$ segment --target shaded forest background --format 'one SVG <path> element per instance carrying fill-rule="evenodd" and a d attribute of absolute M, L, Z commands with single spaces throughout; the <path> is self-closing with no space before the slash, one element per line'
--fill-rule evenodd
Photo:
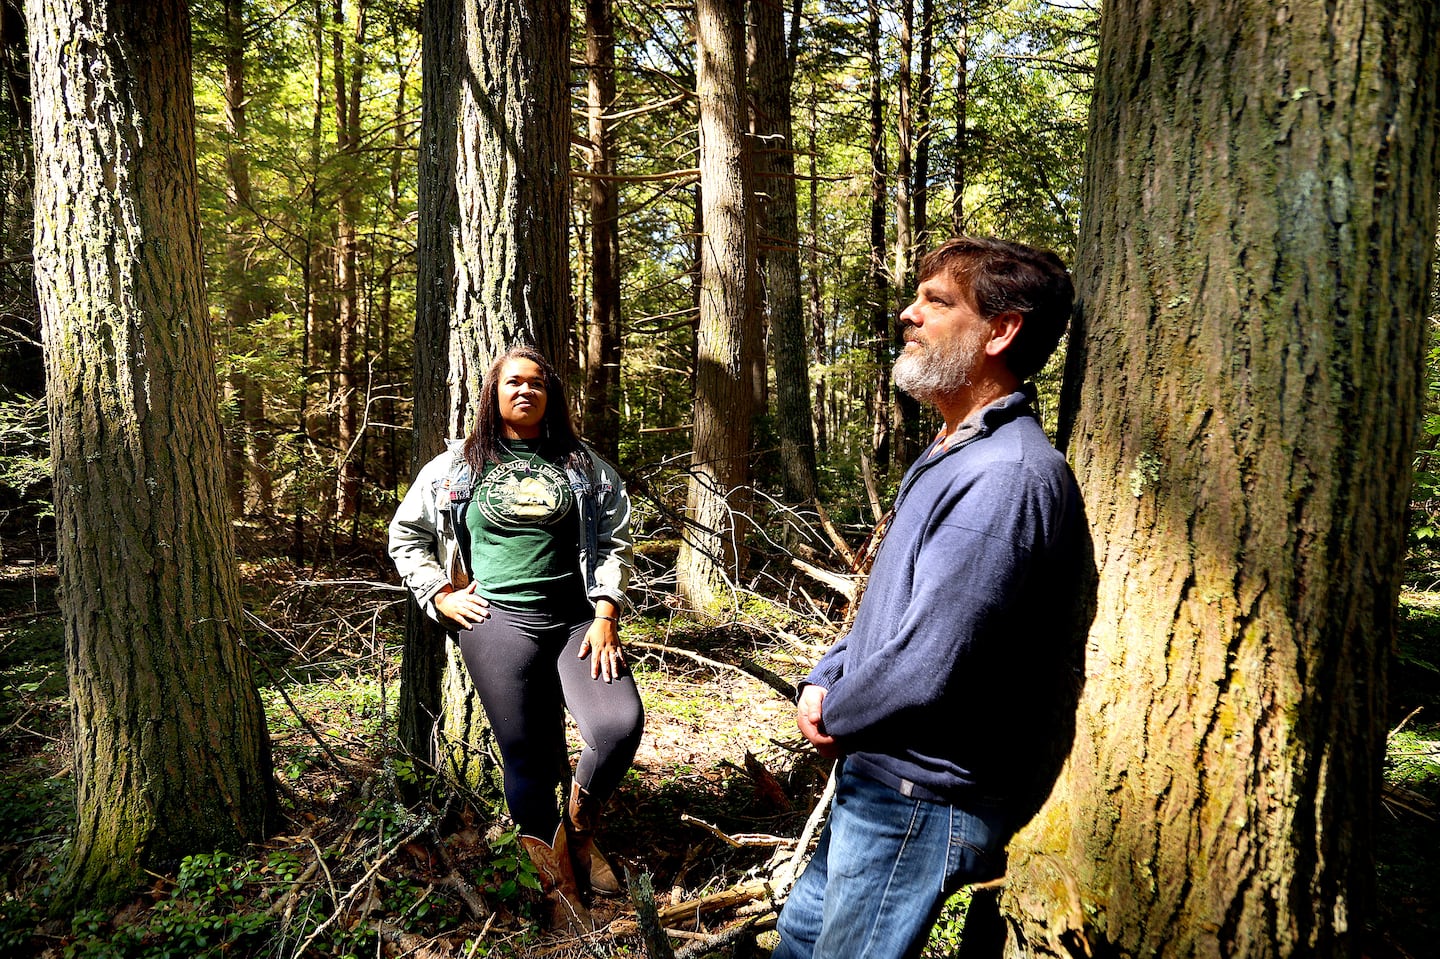
<path fill-rule="evenodd" d="M 208 291 L 224 400 L 232 510 L 245 525 L 239 540 L 280 545 L 293 561 L 309 564 L 375 539 L 408 481 L 419 104 L 419 3 L 364 2 L 331 4 L 202 3 L 194 5 L 197 130 Z M 1073 255 L 1096 10 L 1084 4 L 975 4 L 932 12 L 927 135 L 910 148 L 907 195 L 914 232 L 903 252 L 895 249 L 898 26 L 896 11 L 880 11 L 879 74 L 866 45 L 865 9 L 819 3 L 804 13 L 804 43 L 795 50 L 795 136 L 807 338 L 811 374 L 822 499 L 853 532 L 868 528 L 922 426 L 913 421 L 891 455 L 892 416 L 873 417 L 875 384 L 892 360 L 899 311 L 915 250 L 958 230 L 1011 237 Z M 615 436 L 599 435 L 577 402 L 583 432 L 603 448 L 616 447 L 622 469 L 671 505 L 687 452 L 695 328 L 697 180 L 694 51 L 685 12 L 666 5 L 620 4 L 616 12 L 615 185 L 618 192 L 621 347 Z M 21 500 L 44 504 L 47 465 L 42 411 L 43 377 L 26 260 L 29 162 L 24 151 L 25 66 L 7 39 L 11 83 L 7 99 L 4 404 L 5 558 L 46 556 L 44 509 L 23 509 Z M 578 391 L 584 383 L 590 333 L 585 78 L 577 65 L 572 189 L 574 306 L 565 365 Z M 878 184 L 886 239 L 872 244 L 871 81 L 881 96 Z M 774 428 L 759 443 L 755 474 L 764 492 L 780 487 Z M 584 26 L 576 23 L 574 58 L 583 64 Z M 919 51 L 908 83 L 918 91 Z"/>
<path fill-rule="evenodd" d="M 843 614 L 843 596 L 796 569 L 795 561 L 837 571 L 876 523 L 904 467 L 938 423 L 890 392 L 887 377 L 916 254 L 952 232 L 1003 235 L 1074 257 L 1098 6 L 1084 2 L 806 3 L 790 9 L 794 154 L 805 339 L 768 339 L 767 408 L 755 440 L 752 559 L 730 627 L 710 632 L 673 615 L 673 565 L 690 459 L 696 339 L 699 214 L 694 49 L 688 11 L 666 3 L 616 5 L 613 183 L 618 206 L 619 343 L 592 353 L 596 273 L 589 254 L 591 166 L 582 9 L 573 24 L 572 305 L 564 367 L 582 432 L 617 460 L 637 500 L 639 642 L 684 643 L 710 664 L 753 660 L 797 676 Z M 207 285 L 226 436 L 227 489 L 258 646 L 271 658 L 266 707 L 294 747 L 277 749 L 295 818 L 327 816 L 391 849 L 420 826 L 386 791 L 415 773 L 385 752 L 387 685 L 399 617 L 383 552 L 383 530 L 410 477 L 420 63 L 419 2 L 207 0 L 193 4 L 197 130 Z M 0 564 L 5 574 L 5 662 L 28 663 L 35 624 L 53 610 L 53 539 L 43 375 L 29 254 L 32 180 L 22 18 L 14 0 L 3 0 L 0 183 Z M 1415 956 L 1435 919 L 1416 837 L 1433 838 L 1436 629 L 1427 595 L 1440 581 L 1440 468 L 1439 351 L 1427 363 L 1430 401 L 1415 466 L 1405 632 L 1397 657 L 1391 818 L 1421 831 L 1383 836 L 1382 889 L 1396 949 Z M 290 955 L 327 913 L 390 917 L 350 940 L 332 930 L 332 954 L 446 928 L 477 932 L 465 888 L 524 916 L 524 877 L 512 838 L 490 833 L 475 861 L 454 864 L 470 880 L 432 898 L 417 868 L 374 904 L 325 902 L 308 928 L 283 945 Z M 736 832 L 736 807 L 775 802 L 774 830 L 797 834 L 824 773 L 778 748 L 747 770 L 708 770 L 664 742 L 655 760 L 674 774 L 631 786 L 633 796 L 670 797 Z M 299 842 L 251 863 L 202 856 L 150 897 L 191 905 L 168 916 L 187 935 L 211 936 L 189 952 L 260 937 L 242 909 L 218 889 L 294 888 L 314 858 Z M 694 891 L 743 881 L 756 858 L 674 837 L 673 807 L 634 800 L 625 854 L 651 847 L 661 882 Z M 7 945 L 19 944 L 44 861 L 63 836 L 63 781 L 21 789 L 8 846 L 20 869 L 7 879 Z M 781 357 L 799 350 L 810 374 L 819 510 L 786 488 L 776 400 Z M 62 764 L 65 732 L 33 718 L 63 723 L 52 676 L 7 672 L 6 735 Z M 698 734 L 715 721 L 693 658 L 656 658 L 653 711 Z M 44 942 L 76 951 L 119 934 L 111 916 L 88 915 Z M 609 411 L 588 404 L 597 362 L 620 364 Z M 1061 356 L 1039 378 L 1046 424 L 1054 426 Z M 774 697 L 724 688 L 741 713 L 768 714 Z M 460 827 L 483 835 L 498 810 L 481 804 Z M 948 954 L 957 927 L 953 917 L 938 930 L 932 954 Z M 776 771 L 784 782 L 780 798 L 764 791 Z M 782 723 L 753 733 L 783 739 Z M 687 775 L 708 784 L 684 793 Z"/>

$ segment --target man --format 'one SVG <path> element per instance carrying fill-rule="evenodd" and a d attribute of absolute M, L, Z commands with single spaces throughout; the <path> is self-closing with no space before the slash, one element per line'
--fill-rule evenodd
<path fill-rule="evenodd" d="M 916 299 L 900 315 L 906 347 L 894 367 L 895 385 L 939 410 L 946 425 L 905 477 L 852 629 L 823 657 L 801 686 L 796 717 L 800 730 L 822 755 L 842 760 L 830 817 L 817 849 L 781 913 L 776 959 L 918 956 L 946 898 L 962 885 L 1003 876 L 1006 842 L 1046 798 L 1065 743 L 1056 711 L 1074 702 L 1073 617 L 1088 540 L 1076 481 L 1035 417 L 1033 388 L 1026 384 L 1054 351 L 1068 320 L 1074 290 L 1055 254 L 993 239 L 956 238 L 924 257 Z"/>

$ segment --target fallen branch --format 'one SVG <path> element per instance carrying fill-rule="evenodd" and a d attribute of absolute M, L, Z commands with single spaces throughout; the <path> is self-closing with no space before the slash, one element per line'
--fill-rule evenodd
<path fill-rule="evenodd" d="M 657 921 L 660 926 L 668 929 L 683 925 L 696 925 L 703 914 L 757 901 L 768 901 L 771 897 L 771 883 L 763 880 L 751 880 L 695 900 L 672 904 L 657 911 Z M 633 936 L 641 931 L 636 920 L 616 919 L 609 927 L 609 932 L 615 936 Z"/>
<path fill-rule="evenodd" d="M 648 959 L 674 959 L 674 954 L 657 912 L 649 873 L 642 873 L 634 878 L 627 875 L 627 883 L 630 899 L 636 910 L 636 919 L 632 924 L 642 937 Z M 612 932 L 616 926 L 612 923 Z"/>
<path fill-rule="evenodd" d="M 1425 707 L 1421 706 L 1414 709 L 1395 727 L 1387 733 L 1387 742 L 1404 729 Z"/>
<path fill-rule="evenodd" d="M 280 681 L 258 657 L 252 654 L 252 660 L 270 676 L 273 681 L 273 685 L 295 716 L 330 760 L 333 769 L 343 778 L 357 787 L 361 785 L 346 769 L 324 738 L 298 708 L 288 693 L 285 683 Z M 273 636 L 283 641 L 284 637 L 248 610 L 243 613 L 248 620 Z M 282 678 L 293 682 L 287 671 Z"/>
<path fill-rule="evenodd" d="M 733 943 L 756 932 L 770 927 L 776 919 L 776 913 L 772 912 L 736 923 L 714 934 L 698 939 L 675 953 L 675 959 L 697 959 Z"/>
<path fill-rule="evenodd" d="M 775 690 L 788 700 L 793 700 L 795 695 L 794 686 L 776 674 L 745 660 L 755 669 L 754 673 L 741 666 L 712 659 L 695 652 L 677 647 L 636 640 L 627 640 L 625 646 L 649 650 L 664 654 L 673 654 L 716 669 L 728 670 L 761 682 Z"/>
<path fill-rule="evenodd" d="M 812 502 L 823 529 L 837 551 L 849 566 L 854 567 L 855 561 L 854 553 L 834 525 L 820 500 L 817 498 Z"/>
<path fill-rule="evenodd" d="M 1382 788 L 1382 801 L 1388 804 L 1430 821 L 1436 821 L 1436 804 L 1423 795 L 1401 786 L 1386 782 Z"/>
<path fill-rule="evenodd" d="M 843 596 L 849 602 L 854 602 L 858 591 L 856 577 L 849 575 L 835 573 L 804 561 L 796 557 L 790 557 L 791 565 L 798 569 L 817 581 Z"/>
<path fill-rule="evenodd" d="M 434 825 L 434 821 L 427 815 L 412 830 L 395 841 L 390 847 L 340 899 L 334 912 L 324 921 L 318 925 L 296 950 L 291 959 L 298 959 L 319 936 L 339 919 L 350 902 L 369 885 L 371 881 L 381 868 L 393 858 L 397 852 L 412 840 Z"/>
<path fill-rule="evenodd" d="M 833 798 L 836 786 L 836 771 L 833 765 L 821 795 L 815 805 L 797 842 L 795 850 L 790 859 L 776 874 L 774 898 L 779 902 L 783 902 L 798 876 L 810 843 Z"/>
<path fill-rule="evenodd" d="M 688 814 L 681 814 L 680 822 L 695 824 L 719 838 L 731 846 L 737 848 L 744 847 L 788 845 L 792 840 L 782 837 L 766 834 L 742 834 L 730 835 L 711 824 Z"/>

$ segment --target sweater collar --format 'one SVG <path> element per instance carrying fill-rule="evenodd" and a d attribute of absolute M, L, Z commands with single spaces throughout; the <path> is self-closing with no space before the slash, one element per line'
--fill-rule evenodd
<path fill-rule="evenodd" d="M 978 410 L 959 425 L 953 433 L 947 436 L 942 427 L 923 459 L 929 460 L 961 447 L 992 432 L 1001 426 L 1023 415 L 1034 415 L 1033 405 L 1037 394 L 1032 384 L 1026 383 L 1018 390 Z"/>

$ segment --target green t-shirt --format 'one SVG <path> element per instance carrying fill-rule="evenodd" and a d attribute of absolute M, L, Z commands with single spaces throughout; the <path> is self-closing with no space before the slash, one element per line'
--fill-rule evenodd
<path fill-rule="evenodd" d="M 464 516 L 470 535 L 471 563 L 478 593 L 499 606 L 530 608 L 583 601 L 584 589 L 578 563 L 579 533 L 574 494 L 564 470 L 546 457 L 542 440 L 527 441 L 505 440 L 502 463 L 488 464 Z"/>

